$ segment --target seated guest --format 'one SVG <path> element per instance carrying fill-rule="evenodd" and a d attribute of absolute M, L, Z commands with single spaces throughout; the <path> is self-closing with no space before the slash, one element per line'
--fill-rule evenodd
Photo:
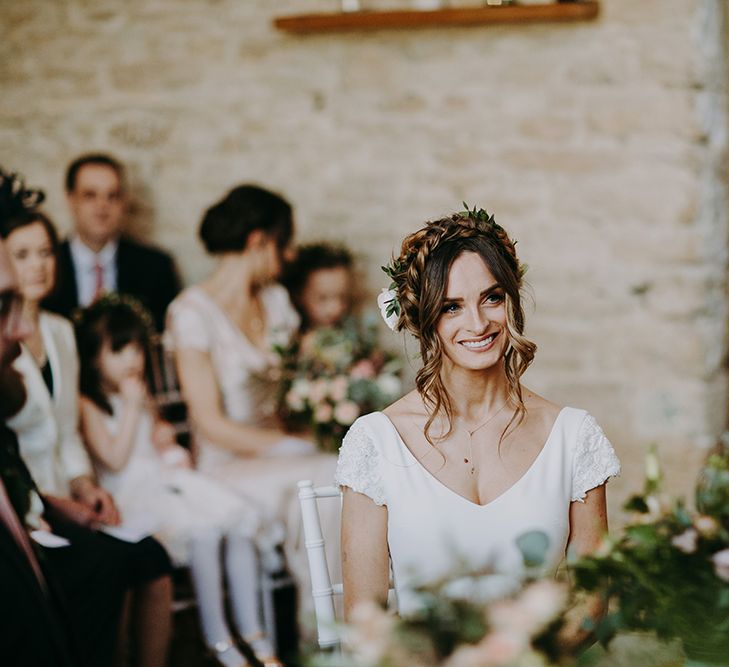
<path fill-rule="evenodd" d="M 114 495 L 126 518 L 150 524 L 155 535 L 166 547 L 177 565 L 189 567 L 196 594 L 204 641 L 221 666 L 239 667 L 247 663 L 235 644 L 225 616 L 224 581 L 227 580 L 233 623 L 239 635 L 267 667 L 279 665 L 271 643 L 265 635 L 259 612 L 259 564 L 254 539 L 261 528 L 258 513 L 249 502 L 191 468 L 190 453 L 175 442 L 173 426 L 161 420 L 151 400 L 145 380 L 145 352 L 149 349 L 151 322 L 149 314 L 133 298 L 111 295 L 100 299 L 81 313 L 75 324 L 81 362 L 81 427 L 101 484 Z"/>
<path fill-rule="evenodd" d="M 313 432 L 322 448 L 337 452 L 347 429 L 359 415 L 382 409 L 402 394 L 402 384 L 400 378 L 401 363 L 397 356 L 385 350 L 379 345 L 376 321 L 367 316 L 359 317 L 352 314 L 354 277 L 352 253 L 345 247 L 328 243 L 314 243 L 299 247 L 296 257 L 285 268 L 283 281 L 301 318 L 300 331 L 292 345 L 284 351 L 286 375 L 281 393 L 281 414 L 293 428 L 305 428 Z"/>
<path fill-rule="evenodd" d="M 0 359 L 0 659 L 21 665 L 57 665 L 61 667 L 73 667 L 80 664 L 72 629 L 64 612 L 64 607 L 54 583 L 43 570 L 38 556 L 22 521 L 31 502 L 30 489 L 23 490 L 23 482 L 28 480 L 27 470 L 17 456 L 17 444 L 12 433 L 4 426 L 4 421 L 22 407 L 25 397 L 21 378 L 11 365 L 19 350 L 18 343 L 29 330 L 20 315 L 20 302 L 15 292 L 15 280 L 4 246 L 0 241 Z"/>
<path fill-rule="evenodd" d="M 255 502 L 269 521 L 280 520 L 286 524 L 288 562 L 297 577 L 308 580 L 303 540 L 299 540 L 300 512 L 296 495 L 296 481 L 309 478 L 319 485 L 331 483 L 335 462 L 334 456 L 318 453 L 312 443 L 287 435 L 276 416 L 279 360 L 273 353 L 274 343 L 286 342 L 299 327 L 299 319 L 284 288 L 275 282 L 281 270 L 283 256 L 293 234 L 292 206 L 278 195 L 254 185 L 240 185 L 205 213 L 199 232 L 206 249 L 219 260 L 216 269 L 201 283 L 185 289 L 171 304 L 168 314 L 168 336 L 174 349 L 182 391 L 191 416 L 198 453 L 198 469 Z M 331 525 L 334 535 L 338 534 L 338 510 L 332 506 Z"/>
<path fill-rule="evenodd" d="M 7 423 L 19 440 L 19 452 L 34 479 L 46 505 L 46 517 L 55 533 L 71 540 L 71 548 L 47 549 L 46 559 L 58 573 L 71 608 L 79 618 L 81 627 L 93 626 L 97 628 L 93 647 L 83 646 L 99 653 L 88 659 L 89 664 L 107 664 L 114 647 L 121 598 L 128 587 L 134 587 L 136 594 L 139 648 L 139 664 L 164 665 L 169 636 L 171 592 L 169 559 L 161 545 L 150 538 L 131 544 L 79 527 L 119 524 L 119 515 L 111 496 L 95 484 L 90 463 L 77 432 L 78 364 L 72 326 L 67 320 L 41 310 L 39 303 L 53 287 L 55 272 L 56 232 L 48 218 L 33 208 L 27 209 L 20 203 L 13 212 L 0 218 L 0 238 L 4 239 L 22 299 L 21 314 L 32 327 L 13 364 L 25 385 L 27 399 L 22 407 Z M 101 585 L 96 594 L 102 596 L 107 614 L 100 613 L 98 600 L 89 596 L 87 576 L 92 567 L 114 568 L 107 590 Z M 120 594 L 116 602 L 109 592 L 115 590 Z M 99 566 L 100 557 L 110 565 Z"/>
<path fill-rule="evenodd" d="M 58 255 L 58 283 L 54 293 L 45 298 L 44 307 L 67 317 L 76 307 L 88 305 L 104 292 L 119 292 L 132 295 L 142 302 L 153 315 L 157 330 L 163 329 L 166 308 L 179 290 L 179 282 L 172 259 L 165 253 L 132 240 L 123 234 L 124 218 L 126 211 L 126 196 L 123 166 L 109 155 L 89 154 L 77 158 L 68 167 L 65 184 L 68 204 L 75 225 L 71 238 L 61 243 Z"/>

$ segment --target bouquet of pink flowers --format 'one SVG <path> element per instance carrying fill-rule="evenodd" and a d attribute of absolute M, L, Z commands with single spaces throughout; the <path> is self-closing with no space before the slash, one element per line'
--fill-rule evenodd
<path fill-rule="evenodd" d="M 348 428 L 360 415 L 379 410 L 400 397 L 403 388 L 400 377 L 401 361 L 394 355 L 378 347 L 374 325 L 362 325 L 350 319 L 341 326 L 334 328 L 319 328 L 305 334 L 287 349 L 281 350 L 283 373 L 279 399 L 280 413 L 289 427 L 295 430 L 312 432 L 320 447 L 327 451 L 337 451 Z"/>

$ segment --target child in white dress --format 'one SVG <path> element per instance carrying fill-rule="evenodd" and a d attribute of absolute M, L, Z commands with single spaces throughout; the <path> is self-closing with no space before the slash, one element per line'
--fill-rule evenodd
<path fill-rule="evenodd" d="M 126 523 L 153 533 L 164 545 L 177 565 L 189 566 L 197 598 L 204 640 L 220 664 L 227 667 L 248 664 L 234 643 L 225 619 L 221 551 L 237 633 L 267 665 L 281 664 L 273 657 L 273 648 L 262 630 L 258 600 L 259 565 L 254 539 L 261 529 L 259 514 L 250 504 L 205 476 L 193 470 L 188 452 L 175 443 L 174 428 L 160 420 L 152 404 L 145 382 L 145 358 L 151 321 L 140 305 L 127 297 L 111 295 L 98 301 L 82 313 L 77 324 L 77 336 L 81 360 L 81 425 L 86 444 L 94 461 L 100 483 L 113 495 Z"/>

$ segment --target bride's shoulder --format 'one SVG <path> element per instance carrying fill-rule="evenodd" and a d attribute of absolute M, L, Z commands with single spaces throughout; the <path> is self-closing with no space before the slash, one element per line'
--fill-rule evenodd
<path fill-rule="evenodd" d="M 528 389 L 524 388 L 522 398 L 528 415 L 535 420 L 547 422 L 554 422 L 564 408 L 564 407 L 545 398 Z"/>
<path fill-rule="evenodd" d="M 381 412 L 392 421 L 395 423 L 402 419 L 411 419 L 421 417 L 427 418 L 427 412 L 420 395 L 416 390 L 412 390 L 396 401 L 388 406 Z"/>

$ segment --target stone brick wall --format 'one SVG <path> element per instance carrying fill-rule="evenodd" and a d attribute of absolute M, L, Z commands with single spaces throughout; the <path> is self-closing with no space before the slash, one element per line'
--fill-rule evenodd
<path fill-rule="evenodd" d="M 424 219 L 452 211 L 464 200 L 488 207 L 519 241 L 535 300 L 527 331 L 541 348 L 527 383 L 554 400 L 591 409 L 614 441 L 626 465 L 615 499 L 639 480 L 643 446 L 659 442 L 677 488 L 690 482 L 690 471 L 726 423 L 727 230 L 726 159 L 726 0 L 603 0 L 601 18 L 589 23 L 411 31 L 291 37 L 271 29 L 273 15 L 337 7 L 335 0 L 23 0 L 0 0 L 0 161 L 48 189 L 50 212 L 63 228 L 68 224 L 61 187 L 63 167 L 77 153 L 91 149 L 111 150 L 129 165 L 134 200 L 133 227 L 176 253 L 186 280 L 198 280 L 210 267 L 195 237 L 202 210 L 237 182 L 252 180 L 284 191 L 296 205 L 300 238 L 345 238 L 357 251 L 370 297 L 385 281 L 378 268 L 397 242 Z M 387 1 L 368 6 L 404 6 L 409 0 Z"/>

